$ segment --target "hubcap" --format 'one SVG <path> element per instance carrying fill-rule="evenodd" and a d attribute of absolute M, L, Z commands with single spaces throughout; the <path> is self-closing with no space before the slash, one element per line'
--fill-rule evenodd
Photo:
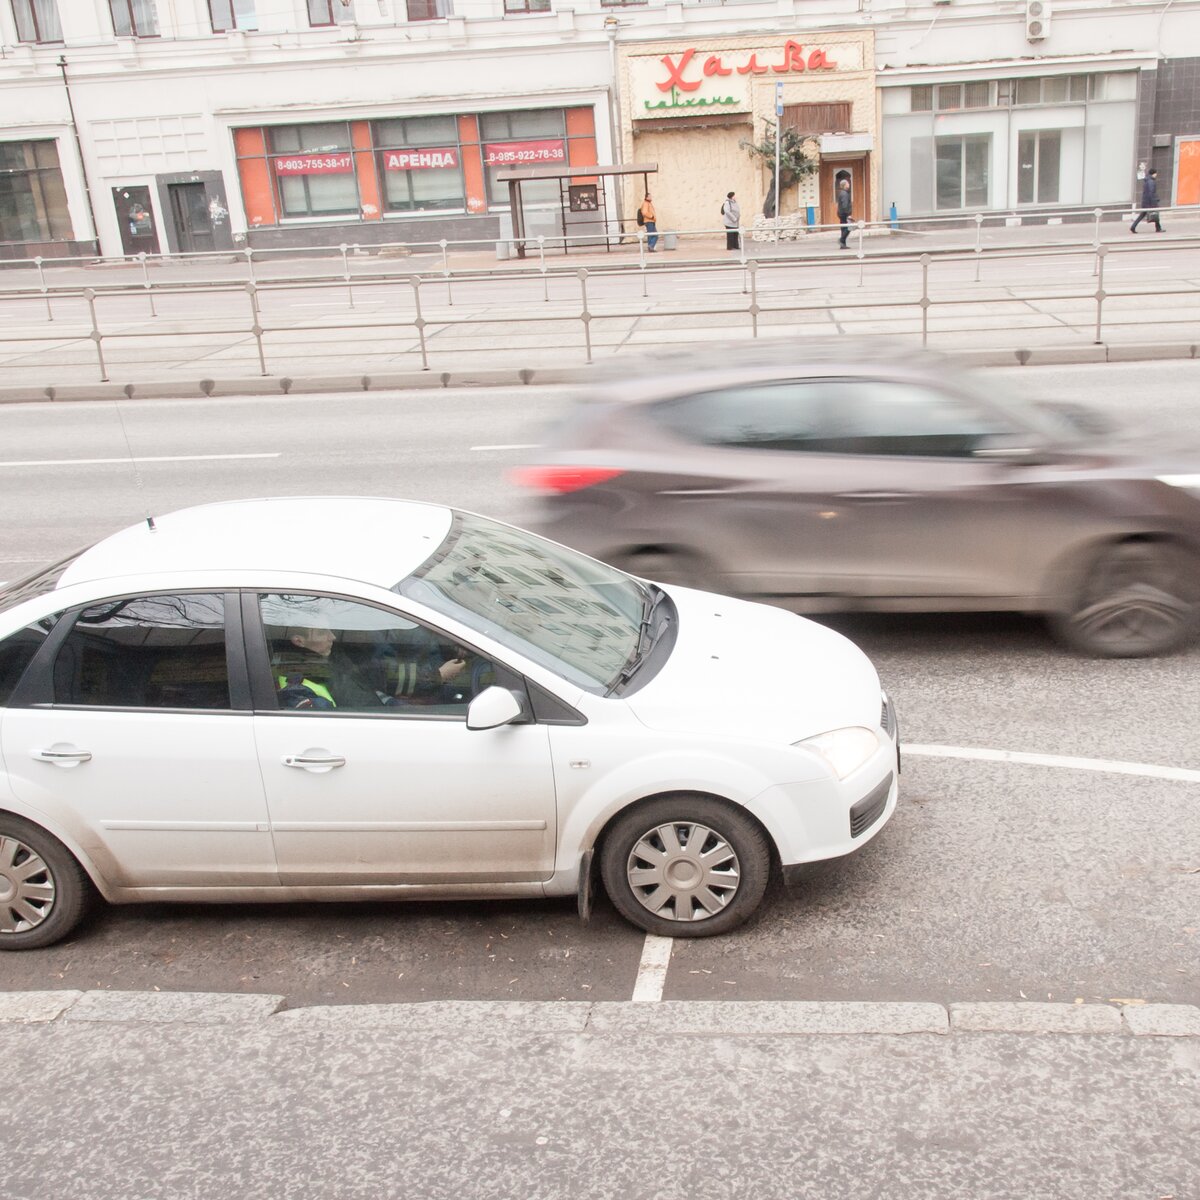
<path fill-rule="evenodd" d="M 627 878 L 634 896 L 647 910 L 664 919 L 678 921 L 702 921 L 723 910 L 734 898 L 740 883 L 740 868 L 735 850 L 719 833 L 701 824 L 689 822 L 673 822 L 654 827 L 641 836 L 631 850 L 627 865 Z"/>
<path fill-rule="evenodd" d="M 27 845 L 13 838 L 0 836 L 0 935 L 25 932 L 38 926 L 49 916 L 54 904 L 56 891 L 52 874 L 44 861 Z"/>

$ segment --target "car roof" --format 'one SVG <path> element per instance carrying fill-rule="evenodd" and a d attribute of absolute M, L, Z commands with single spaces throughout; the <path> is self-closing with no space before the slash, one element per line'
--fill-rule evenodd
<path fill-rule="evenodd" d="M 58 586 L 133 575 L 184 572 L 261 570 L 329 575 L 390 588 L 436 551 L 450 529 L 453 511 L 445 506 L 385 498 L 335 497 L 290 497 L 232 501 L 187 508 L 137 524 L 104 539 L 80 555 L 64 572 Z"/>

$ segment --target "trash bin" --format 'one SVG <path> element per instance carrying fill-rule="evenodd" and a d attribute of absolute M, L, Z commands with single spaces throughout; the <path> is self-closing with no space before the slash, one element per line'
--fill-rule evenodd
<path fill-rule="evenodd" d="M 666 232 L 661 235 L 663 250 L 671 251 L 676 250 L 678 246 L 678 236 L 676 232 Z"/>

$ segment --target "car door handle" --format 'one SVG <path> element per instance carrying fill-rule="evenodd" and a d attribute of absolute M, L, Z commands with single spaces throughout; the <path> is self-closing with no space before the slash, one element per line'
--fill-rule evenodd
<path fill-rule="evenodd" d="M 864 490 L 835 494 L 836 499 L 885 501 L 909 499 L 913 493 L 900 491 L 877 491 Z"/>
<path fill-rule="evenodd" d="M 90 752 L 64 748 L 50 748 L 31 751 L 31 757 L 36 760 L 45 762 L 64 767 L 72 767 L 89 761 L 93 758 Z"/>
<path fill-rule="evenodd" d="M 331 755 L 323 756 L 307 755 L 289 755 L 282 758 L 283 765 L 315 772 L 323 772 L 347 765 L 345 756 Z"/>

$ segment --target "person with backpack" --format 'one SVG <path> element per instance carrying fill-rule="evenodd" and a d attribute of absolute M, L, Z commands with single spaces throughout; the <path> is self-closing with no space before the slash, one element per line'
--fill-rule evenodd
<path fill-rule="evenodd" d="M 647 249 L 651 252 L 655 252 L 658 239 L 657 234 L 656 213 L 651 196 L 648 192 L 637 211 L 637 222 L 640 227 L 644 227 L 647 234 Z"/>
<path fill-rule="evenodd" d="M 726 250 L 740 250 L 740 206 L 735 197 L 735 193 L 730 191 L 720 210 L 726 232 Z"/>
<path fill-rule="evenodd" d="M 1154 225 L 1157 232 L 1163 232 L 1158 209 L 1159 201 L 1156 178 L 1158 173 L 1157 169 L 1151 168 L 1146 173 L 1143 183 L 1141 202 L 1141 211 L 1130 227 L 1132 233 L 1136 233 L 1138 225 L 1144 218 Z"/>

